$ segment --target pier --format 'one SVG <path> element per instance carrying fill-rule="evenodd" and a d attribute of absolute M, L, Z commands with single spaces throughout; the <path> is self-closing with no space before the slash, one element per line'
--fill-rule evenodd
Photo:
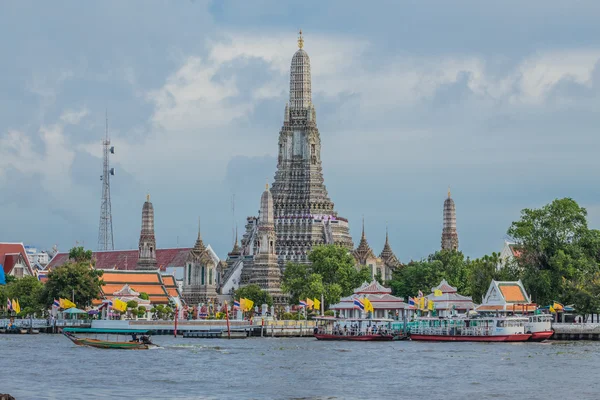
<path fill-rule="evenodd" d="M 554 340 L 600 340 L 600 323 L 580 323 L 576 324 L 570 323 L 553 323 L 552 327 L 555 332 L 551 339 Z"/>

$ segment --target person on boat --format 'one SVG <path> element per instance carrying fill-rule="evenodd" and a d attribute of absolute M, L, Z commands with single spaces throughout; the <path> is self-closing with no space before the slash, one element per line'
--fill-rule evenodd
<path fill-rule="evenodd" d="M 141 338 L 141 342 L 144 344 L 151 344 L 151 342 L 149 336 L 145 335 L 144 334 Z"/>
<path fill-rule="evenodd" d="M 132 340 L 130 341 L 134 342 L 138 342 L 137 334 L 136 333 L 132 333 Z"/>

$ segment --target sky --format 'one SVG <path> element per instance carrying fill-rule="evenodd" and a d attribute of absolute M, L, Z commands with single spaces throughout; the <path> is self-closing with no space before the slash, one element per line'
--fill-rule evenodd
<path fill-rule="evenodd" d="M 387 225 L 391 246 L 402 262 L 423 258 L 440 248 L 443 203 L 449 186 L 456 204 L 460 250 L 472 258 L 502 250 L 508 228 L 524 208 L 538 208 L 556 198 L 571 197 L 587 208 L 590 227 L 600 229 L 600 156 L 600 1 L 585 1 L 386 1 L 370 2 L 347 0 L 284 2 L 279 0 L 229 1 L 109 1 L 1 2 L 0 12 L 0 241 L 19 242 L 45 249 L 67 250 L 77 244 L 96 251 L 101 199 L 102 145 L 107 110 L 110 137 L 116 153 L 110 159 L 116 173 L 111 182 L 115 249 L 138 248 L 142 206 L 148 192 L 154 205 L 157 248 L 194 246 L 200 217 L 203 238 L 223 259 L 232 246 L 234 225 L 242 231 L 247 216 L 256 215 L 265 181 L 272 182 L 276 168 L 277 142 L 289 89 L 289 69 L 300 27 L 304 33 L 304 47 L 311 59 L 313 97 L 321 139 L 325 184 L 339 214 L 349 219 L 355 245 L 359 242 L 363 215 L 368 242 L 377 254 L 382 250 Z"/>

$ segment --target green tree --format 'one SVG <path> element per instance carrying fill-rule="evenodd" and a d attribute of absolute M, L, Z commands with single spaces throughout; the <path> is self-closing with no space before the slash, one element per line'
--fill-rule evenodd
<path fill-rule="evenodd" d="M 88 262 L 92 260 L 92 254 L 93 254 L 91 250 L 85 250 L 83 246 L 82 248 L 80 245 L 80 247 L 76 247 L 72 248 L 69 252 L 69 259 L 77 263 Z"/>
<path fill-rule="evenodd" d="M 149 300 L 149 297 L 147 293 L 145 292 L 141 292 L 139 298 L 143 300 Z"/>
<path fill-rule="evenodd" d="M 425 294 L 430 294 L 431 288 L 438 285 L 444 277 L 442 261 L 436 260 L 431 261 L 427 260 L 422 260 L 420 261 L 413 261 L 401 268 L 393 272 L 392 279 L 386 283 L 391 287 L 394 295 L 400 296 L 406 299 L 410 296 L 416 296 L 420 290 Z"/>
<path fill-rule="evenodd" d="M 42 302 L 47 306 L 51 306 L 53 299 L 64 298 L 71 299 L 74 294 L 75 303 L 81 308 L 90 306 L 93 300 L 99 298 L 103 282 L 101 278 L 104 271 L 91 269 L 87 261 L 77 263 L 69 263 L 54 269 L 48 274 L 48 279 L 44 287 L 41 297 Z"/>
<path fill-rule="evenodd" d="M 234 297 L 239 300 L 241 298 L 245 298 L 253 301 L 255 306 L 259 307 L 263 304 L 267 304 L 272 307 L 273 302 L 273 298 L 269 293 L 261 289 L 257 284 L 252 284 L 237 289 L 234 293 Z"/>
<path fill-rule="evenodd" d="M 576 289 L 567 282 L 580 282 L 580 289 L 582 289 L 587 276 L 595 274 L 599 271 L 598 266 L 600 246 L 600 232 L 588 229 L 586 217 L 588 212 L 569 197 L 555 200 L 551 203 L 539 209 L 522 209 L 520 220 L 512 223 L 508 233 L 518 245 L 522 253 L 517 259 L 518 266 L 522 271 L 523 282 L 530 292 L 534 301 L 540 304 L 548 304 L 556 300 L 564 302 L 570 298 L 569 293 Z M 587 289 L 579 293 L 584 293 L 594 291 Z"/>
<path fill-rule="evenodd" d="M 6 304 L 7 298 L 14 299 L 18 299 L 21 309 L 20 315 L 37 314 L 41 314 L 46 308 L 40 300 L 40 295 L 44 286 L 36 277 L 30 276 L 24 276 L 26 277 L 11 280 L 4 286 L 0 286 L 0 302 L 3 306 Z"/>
<path fill-rule="evenodd" d="M 514 281 L 520 279 L 520 272 L 513 261 L 508 264 L 502 264 L 499 253 L 493 253 L 490 255 L 486 255 L 478 259 L 473 260 L 467 263 L 467 291 L 475 303 L 480 303 L 485 295 L 492 280 L 503 281 Z"/>
<path fill-rule="evenodd" d="M 137 311 L 137 316 L 138 318 L 142 318 L 146 316 L 146 308 L 143 306 L 138 306 Z"/>

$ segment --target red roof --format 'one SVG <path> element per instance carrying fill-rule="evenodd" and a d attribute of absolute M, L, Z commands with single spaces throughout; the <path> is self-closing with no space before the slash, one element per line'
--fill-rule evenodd
<path fill-rule="evenodd" d="M 8 275 L 12 270 L 19 260 L 19 256 L 22 256 L 30 274 L 35 277 L 35 275 L 31 267 L 23 244 L 21 243 L 0 243 L 0 265 L 2 263 L 5 274 Z"/>
<path fill-rule="evenodd" d="M 100 269 L 135 270 L 138 258 L 138 250 L 117 250 L 113 251 L 103 251 L 93 252 L 93 258 L 95 261 L 95 268 Z M 185 261 L 191 248 L 173 248 L 169 249 L 156 249 L 157 265 L 162 271 L 169 267 L 181 267 L 185 265 Z M 52 259 L 46 268 L 50 270 L 53 268 L 63 265 L 68 262 L 68 253 L 57 253 Z"/>

